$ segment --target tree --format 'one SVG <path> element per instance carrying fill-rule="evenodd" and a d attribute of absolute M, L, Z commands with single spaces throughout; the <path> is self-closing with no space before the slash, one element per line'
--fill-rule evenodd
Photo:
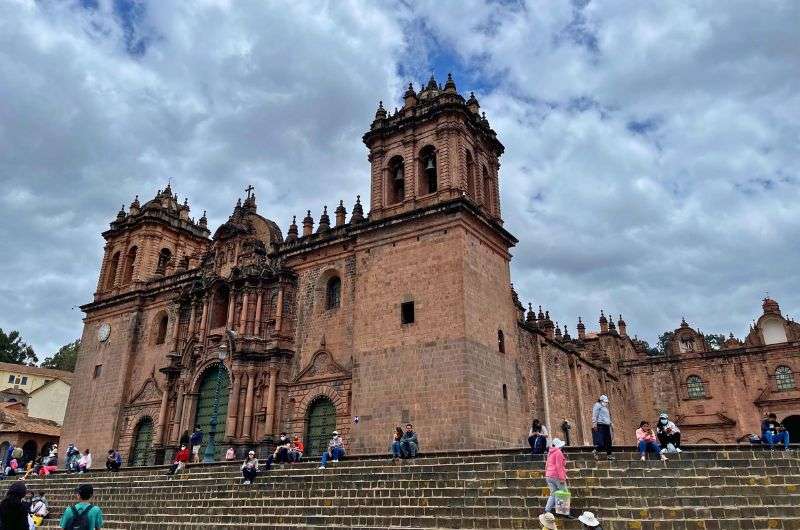
<path fill-rule="evenodd" d="M 723 348 L 724 343 L 726 340 L 726 336 L 723 334 L 705 334 L 704 337 L 710 349 L 715 350 L 719 350 Z"/>
<path fill-rule="evenodd" d="M 25 343 L 22 339 L 18 331 L 12 331 L 6 334 L 0 327 L 0 362 L 4 362 L 16 364 L 23 364 L 34 365 L 39 361 L 34 352 L 33 348 Z"/>
<path fill-rule="evenodd" d="M 61 347 L 54 355 L 44 360 L 41 365 L 42 367 L 63 370 L 72 372 L 74 371 L 80 346 L 80 339 L 78 339 Z"/>
<path fill-rule="evenodd" d="M 674 333 L 673 331 L 666 331 L 659 336 L 658 340 L 658 344 L 656 350 L 658 355 L 666 355 L 670 341 L 673 339 Z"/>

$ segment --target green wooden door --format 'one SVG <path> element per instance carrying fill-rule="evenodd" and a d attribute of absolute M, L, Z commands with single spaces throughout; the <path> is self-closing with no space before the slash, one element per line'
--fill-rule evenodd
<path fill-rule="evenodd" d="M 132 452 L 130 458 L 130 466 L 143 466 L 148 464 L 148 459 L 152 445 L 153 425 L 152 419 L 148 418 L 144 418 L 137 427 Z"/>
<path fill-rule="evenodd" d="M 334 404 L 328 398 L 324 398 L 314 402 L 309 409 L 307 421 L 307 430 L 305 440 L 306 455 L 315 456 L 319 455 L 325 450 L 335 428 L 336 424 L 336 412 Z"/>
<path fill-rule="evenodd" d="M 222 449 L 221 445 L 223 441 L 227 415 L 229 394 L 229 378 L 226 370 L 218 365 L 209 369 L 206 373 L 200 386 L 195 419 L 195 425 L 199 425 L 203 432 L 203 443 L 201 447 L 201 459 L 211 434 L 211 421 L 214 411 L 218 380 L 218 374 L 220 379 L 217 424 L 215 439 L 215 459 L 218 459 Z"/>

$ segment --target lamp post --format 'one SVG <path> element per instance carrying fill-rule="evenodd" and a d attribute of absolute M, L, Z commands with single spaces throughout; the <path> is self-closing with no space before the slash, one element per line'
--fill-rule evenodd
<path fill-rule="evenodd" d="M 216 384 L 213 412 L 210 424 L 209 440 L 204 453 L 203 463 L 211 463 L 215 461 L 215 438 L 217 430 L 218 419 L 222 381 L 222 377 L 224 368 L 224 361 L 227 356 L 227 345 L 224 340 L 220 345 L 218 352 L 218 357 L 221 361 L 218 370 Z"/>

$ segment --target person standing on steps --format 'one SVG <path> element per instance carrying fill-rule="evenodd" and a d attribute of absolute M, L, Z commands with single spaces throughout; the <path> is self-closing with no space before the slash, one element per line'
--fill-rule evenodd
<path fill-rule="evenodd" d="M 29 512 L 30 505 L 23 500 L 27 493 L 27 489 L 23 481 L 18 481 L 11 484 L 4 499 L 0 503 L 0 520 L 3 530 L 29 530 L 32 523 L 32 518 Z"/>
<path fill-rule="evenodd" d="M 66 509 L 60 520 L 60 528 L 67 530 L 94 530 L 102 528 L 104 523 L 102 510 L 97 506 L 89 502 L 93 495 L 93 486 L 90 484 L 81 484 L 75 490 L 77 502 Z"/>
<path fill-rule="evenodd" d="M 255 455 L 255 451 L 251 450 L 248 454 L 248 456 L 243 463 L 241 468 L 244 485 L 249 485 L 254 482 L 256 476 L 259 472 L 259 462 Z"/>
<path fill-rule="evenodd" d="M 120 453 L 114 449 L 109 449 L 107 458 L 106 463 L 106 469 L 110 471 L 115 472 L 119 471 L 122 463 L 122 459 Z"/>
<path fill-rule="evenodd" d="M 192 434 L 190 438 L 190 443 L 192 455 L 192 460 L 195 464 L 200 462 L 200 449 L 202 444 L 203 438 L 203 434 L 202 430 L 199 426 L 195 426 L 194 432 Z"/>
<path fill-rule="evenodd" d="M 548 445 L 547 441 L 549 434 L 547 427 L 542 424 L 539 419 L 534 419 L 531 427 L 529 431 L 528 441 L 533 455 L 537 455 L 544 454 L 547 450 Z"/>
<path fill-rule="evenodd" d="M 401 455 L 403 459 L 412 459 L 416 457 L 419 445 L 417 433 L 413 429 L 413 425 L 407 422 L 405 432 L 401 440 L 400 445 Z"/>
<path fill-rule="evenodd" d="M 545 508 L 545 513 L 551 513 L 555 507 L 556 501 L 555 492 L 566 488 L 567 475 L 566 470 L 566 458 L 562 451 L 565 444 L 560 438 L 554 438 L 549 449 L 545 467 L 545 480 L 550 492 Z"/>
<path fill-rule="evenodd" d="M 607 395 L 601 395 L 598 400 L 593 406 L 592 411 L 592 426 L 593 436 L 595 440 L 595 456 L 597 457 L 601 451 L 605 451 L 608 460 L 614 460 L 612 453 L 612 448 L 613 444 L 612 439 L 613 434 L 611 414 L 609 408 L 609 400 Z"/>
<path fill-rule="evenodd" d="M 667 413 L 661 413 L 656 426 L 656 432 L 662 453 L 668 451 L 669 444 L 672 444 L 676 452 L 680 453 L 680 438 L 681 436 L 679 428 L 673 422 L 669 420 Z"/>
<path fill-rule="evenodd" d="M 646 461 L 646 452 L 652 452 L 659 455 L 662 461 L 667 461 L 667 457 L 662 452 L 657 439 L 656 435 L 647 421 L 641 421 L 640 427 L 635 433 L 638 443 L 638 448 L 641 460 Z"/>
<path fill-rule="evenodd" d="M 178 471 L 183 469 L 186 465 L 189 460 L 189 452 L 188 448 L 184 445 L 182 445 L 180 450 L 176 453 L 174 461 L 167 473 L 168 477 L 169 476 L 175 475 Z"/>
<path fill-rule="evenodd" d="M 335 463 L 345 456 L 345 453 L 343 440 L 338 431 L 332 431 L 332 437 L 328 444 L 328 449 L 322 453 L 320 469 L 325 469 L 329 460 L 331 460 Z"/>

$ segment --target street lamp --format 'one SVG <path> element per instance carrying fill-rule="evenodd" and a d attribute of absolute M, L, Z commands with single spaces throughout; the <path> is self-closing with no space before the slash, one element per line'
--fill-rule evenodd
<path fill-rule="evenodd" d="M 211 463 L 215 461 L 215 438 L 217 430 L 218 419 L 222 381 L 224 366 L 224 361 L 227 356 L 227 342 L 223 340 L 218 351 L 218 357 L 220 360 L 220 364 L 217 375 L 213 412 L 210 424 L 209 440 L 204 453 L 203 463 Z"/>

